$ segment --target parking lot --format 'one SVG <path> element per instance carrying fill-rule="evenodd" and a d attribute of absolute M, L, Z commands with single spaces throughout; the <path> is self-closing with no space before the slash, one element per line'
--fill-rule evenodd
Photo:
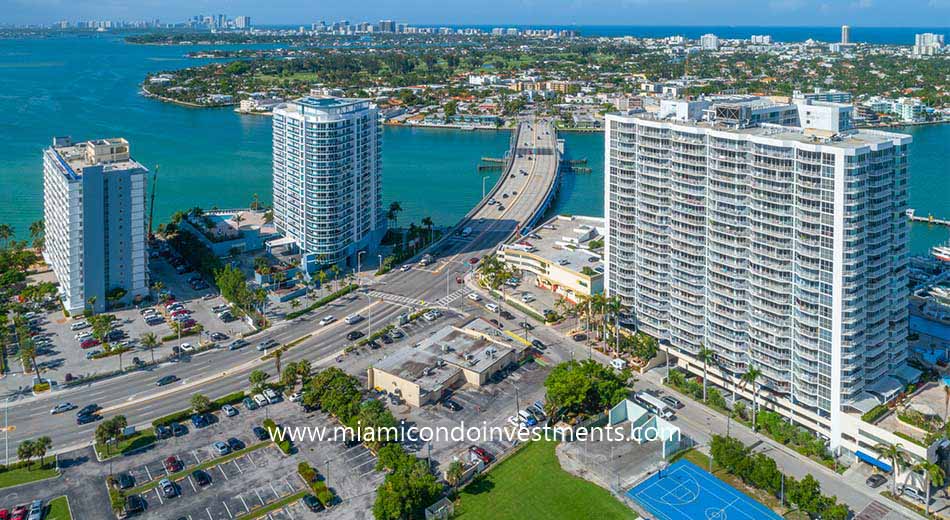
<path fill-rule="evenodd" d="M 95 359 L 91 356 L 103 349 L 100 345 L 94 345 L 84 349 L 78 336 L 92 335 L 90 327 L 74 331 L 71 326 L 83 318 L 66 318 L 60 309 L 40 314 L 35 317 L 38 332 L 34 337 L 37 347 L 37 364 L 45 377 L 61 385 L 71 379 L 116 371 L 131 366 L 137 362 L 146 363 L 172 355 L 174 346 L 179 345 L 177 340 L 168 341 L 150 352 L 141 345 L 140 337 L 149 331 L 159 338 L 173 333 L 167 319 L 152 325 L 147 324 L 138 307 L 109 312 L 115 316 L 114 328 L 117 332 L 113 344 L 127 341 L 132 350 L 120 356 L 111 356 Z M 230 338 L 250 330 L 249 326 L 238 319 L 226 324 L 211 311 L 215 306 L 224 305 L 224 299 L 208 290 L 195 291 L 187 281 L 194 273 L 179 275 L 164 258 L 150 260 L 153 281 L 160 281 L 191 314 L 191 318 L 204 329 L 200 337 L 192 336 L 181 341 L 194 344 L 210 340 L 213 332 L 223 333 Z M 32 386 L 32 375 L 16 369 L 0 383 L 0 389 L 15 390 Z M 154 305 L 155 310 L 161 312 L 160 305 Z M 13 363 L 19 369 L 19 363 Z"/>

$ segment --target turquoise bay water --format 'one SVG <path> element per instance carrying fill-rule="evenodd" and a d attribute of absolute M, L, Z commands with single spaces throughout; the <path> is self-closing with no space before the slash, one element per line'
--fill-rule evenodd
<path fill-rule="evenodd" d="M 226 207 L 247 206 L 255 192 L 265 204 L 270 201 L 270 118 L 238 115 L 229 109 L 191 109 L 150 100 L 138 94 L 138 84 L 147 72 L 185 67 L 202 63 L 182 57 L 185 53 L 202 47 L 129 46 L 113 35 L 25 40 L 0 40 L 0 217 L 0 221 L 14 226 L 22 238 L 31 222 L 42 217 L 42 150 L 55 135 L 71 135 L 77 139 L 120 136 L 130 139 L 133 156 L 151 169 L 160 164 L 156 204 L 156 223 L 167 219 L 174 211 L 196 205 Z M 475 170 L 480 156 L 501 156 L 508 143 L 508 132 L 460 131 L 387 127 L 384 132 L 383 168 L 385 205 L 396 199 L 403 205 L 402 223 L 428 216 L 440 224 L 450 224 L 462 216 L 481 196 L 482 176 Z M 923 214 L 931 212 L 950 218 L 950 178 L 944 165 L 950 125 L 912 128 L 915 141 L 912 151 L 911 205 Z M 566 176 L 556 211 L 578 214 L 603 215 L 603 136 L 599 134 L 564 134 L 568 152 L 573 158 L 588 158 L 591 174 Z M 949 229 L 915 225 L 912 232 L 912 251 L 922 254 L 933 243 L 948 240 Z"/>

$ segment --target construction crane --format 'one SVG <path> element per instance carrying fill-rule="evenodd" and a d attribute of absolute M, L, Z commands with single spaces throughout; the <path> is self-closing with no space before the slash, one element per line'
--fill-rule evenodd
<path fill-rule="evenodd" d="M 154 238 L 153 231 L 153 222 L 154 210 L 155 196 L 157 181 L 157 177 L 160 165 L 156 164 L 153 172 L 151 192 L 150 197 L 150 203 L 148 225 L 148 238 L 150 242 Z"/>

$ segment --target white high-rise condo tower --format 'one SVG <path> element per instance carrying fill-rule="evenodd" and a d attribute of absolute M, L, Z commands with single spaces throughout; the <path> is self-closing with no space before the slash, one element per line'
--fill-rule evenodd
<path fill-rule="evenodd" d="M 793 104 L 779 104 L 753 96 L 693 101 L 667 101 L 655 115 L 637 111 L 606 116 L 606 291 L 623 299 L 639 329 L 658 338 L 679 366 L 696 374 L 704 373 L 699 349 L 711 349 L 715 358 L 708 366 L 710 381 L 730 392 L 752 366 L 760 371 L 758 402 L 795 422 L 830 438 L 832 446 L 858 449 L 845 414 L 888 399 L 914 372 L 906 366 L 907 306 L 907 151 L 910 135 L 850 129 L 850 105 L 800 99 Z M 751 401 L 751 387 L 739 392 Z"/>
<path fill-rule="evenodd" d="M 381 161 L 382 129 L 377 108 L 368 100 L 356 99 L 304 97 L 278 106 L 273 110 L 273 176 L 274 222 L 277 229 L 302 256 L 302 264 L 309 273 L 323 265 L 340 264 L 350 266 L 356 265 L 358 251 L 375 249 L 385 232 L 385 215 L 381 209 Z"/>
<path fill-rule="evenodd" d="M 148 296 L 148 256 L 146 240 L 145 195 L 147 169 L 131 158 L 129 143 L 123 138 L 103 139 L 74 143 L 67 137 L 57 137 L 43 153 L 45 242 L 43 255 L 58 279 L 60 294 L 65 309 L 72 314 L 82 313 L 87 307 L 96 312 L 104 311 L 109 303 L 132 303 L 136 298 Z"/>
<path fill-rule="evenodd" d="M 840 44 L 851 44 L 850 32 L 851 34 L 850 26 L 844 24 L 841 28 L 841 39 Z"/>

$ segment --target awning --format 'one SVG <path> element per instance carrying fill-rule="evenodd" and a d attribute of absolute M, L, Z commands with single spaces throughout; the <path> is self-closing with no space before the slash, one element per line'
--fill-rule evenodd
<path fill-rule="evenodd" d="M 856 453 L 857 458 L 880 469 L 885 472 L 890 473 L 892 470 L 892 466 L 870 455 L 865 453 L 860 450 L 857 450 Z"/>
<path fill-rule="evenodd" d="M 882 404 L 880 398 L 877 397 L 867 392 L 860 392 L 851 402 L 845 403 L 847 404 L 865 414 L 878 405 Z"/>
<path fill-rule="evenodd" d="M 907 384 L 916 383 L 920 378 L 923 372 L 907 364 L 904 364 L 896 371 L 895 376 L 904 383 Z"/>
<path fill-rule="evenodd" d="M 866 386 L 867 391 L 880 397 L 883 402 L 889 402 L 903 390 L 904 386 L 900 381 L 892 377 L 886 376 L 881 378 L 867 388 Z"/>

